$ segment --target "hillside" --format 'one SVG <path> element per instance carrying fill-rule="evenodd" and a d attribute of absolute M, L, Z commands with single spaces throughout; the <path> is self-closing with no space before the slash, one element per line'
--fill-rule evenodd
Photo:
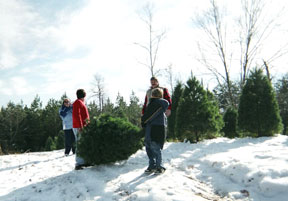
<path fill-rule="evenodd" d="M 147 175 L 143 174 L 148 162 L 144 149 L 140 150 L 127 160 L 115 164 L 96 166 L 77 171 L 74 170 L 74 155 L 64 157 L 64 150 L 1 156 L 0 161 L 0 201 L 48 201 L 65 200 L 69 201 L 88 200 L 145 200 L 149 201 L 190 200 L 196 201 L 209 200 L 221 200 L 286 201 L 288 196 L 288 136 L 278 135 L 276 137 L 233 139 L 220 138 L 212 140 L 208 140 L 198 144 L 180 143 L 166 143 L 163 152 L 164 165 L 167 169 L 163 175 Z"/>

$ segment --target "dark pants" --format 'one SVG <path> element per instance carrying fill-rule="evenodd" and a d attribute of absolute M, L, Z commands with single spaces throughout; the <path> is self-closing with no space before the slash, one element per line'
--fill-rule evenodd
<path fill-rule="evenodd" d="M 72 129 L 68 129 L 70 130 L 64 130 L 65 138 L 65 154 L 69 155 L 71 148 L 74 155 L 75 151 L 75 137 Z"/>

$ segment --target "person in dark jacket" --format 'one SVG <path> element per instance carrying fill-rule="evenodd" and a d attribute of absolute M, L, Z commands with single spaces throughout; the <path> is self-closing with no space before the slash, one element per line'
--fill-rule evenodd
<path fill-rule="evenodd" d="M 65 138 L 65 153 L 64 151 L 65 156 L 68 156 L 71 150 L 71 148 L 74 155 L 75 153 L 75 138 L 73 130 L 72 113 L 72 106 L 70 100 L 67 98 L 66 97 L 63 101 L 61 108 L 59 109 L 59 113 L 60 117 L 62 120 L 63 127 Z"/>
<path fill-rule="evenodd" d="M 163 91 L 162 94 L 163 94 L 161 98 L 163 98 L 169 102 L 169 105 L 166 111 L 165 112 L 166 116 L 169 117 L 171 113 L 171 109 L 172 103 L 170 95 L 167 88 L 159 86 L 159 82 L 157 78 L 153 76 L 150 80 L 151 86 L 147 91 L 146 94 L 144 103 L 142 109 L 142 115 L 144 114 L 148 104 L 150 103 L 151 96 L 152 94 L 152 90 L 156 88 L 158 88 L 162 90 Z"/>
<path fill-rule="evenodd" d="M 165 143 L 166 133 L 167 118 L 165 113 L 169 105 L 168 101 L 162 98 L 163 96 L 163 91 L 158 88 L 152 89 L 150 102 L 141 118 L 141 123 L 144 128 L 145 126 L 145 139 L 144 141 L 147 155 L 149 159 L 149 165 L 145 172 L 146 173 L 150 173 L 154 172 L 157 174 L 164 173 L 165 169 L 162 165 L 162 158 L 161 149 L 163 149 L 164 141 Z"/>

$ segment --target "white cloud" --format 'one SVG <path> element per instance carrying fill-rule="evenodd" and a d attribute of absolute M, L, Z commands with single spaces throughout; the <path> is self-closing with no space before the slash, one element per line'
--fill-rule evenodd
<path fill-rule="evenodd" d="M 9 1 L 0 1 L 0 26 L 1 24 L 0 36 L 1 40 L 0 45 L 0 68 L 2 69 L 15 67 L 19 62 L 19 56 L 14 51 L 20 49 L 27 38 L 31 32 L 31 27 L 29 26 L 32 22 L 37 21 L 37 15 L 29 9 L 29 7 L 21 1 L 11 0 Z"/>
<path fill-rule="evenodd" d="M 76 11 L 65 9 L 56 14 L 57 18 L 53 23 L 45 18 L 34 8 L 22 1 L 10 0 L 12 1 L 0 1 L 0 26 L 6 28 L 0 30 L 0 69 L 8 70 L 15 66 L 21 68 L 5 75 L 13 74 L 14 78 L 4 78 L 0 91 L 5 94 L 15 95 L 11 93 L 24 95 L 29 93 L 38 94 L 45 99 L 58 98 L 65 92 L 73 99 L 77 88 L 85 88 L 89 94 L 94 74 L 99 73 L 104 77 L 107 95 L 114 101 L 118 92 L 127 99 L 133 90 L 139 97 L 141 101 L 144 94 L 149 85 L 150 72 L 146 67 L 140 64 L 147 62 L 147 53 L 134 43 L 146 44 L 149 36 L 144 22 L 140 19 L 138 13 L 146 2 L 131 0 L 84 1 L 88 4 Z M 192 18 L 196 12 L 207 8 L 207 0 L 190 1 L 186 0 L 154 0 L 156 9 L 155 16 L 155 30 L 167 29 L 167 36 L 160 45 L 157 63 L 157 68 L 164 68 L 172 64 L 175 75 L 179 73 L 185 82 L 191 71 L 200 79 L 208 71 L 196 61 L 197 50 L 196 41 L 204 40 L 203 35 L 199 35 L 192 23 Z M 167 86 L 163 75 L 160 79 L 160 83 Z M 205 80 L 205 85 L 211 85 L 210 77 Z M 14 83 L 18 83 L 23 89 L 17 88 Z M 231 2 L 227 1 L 227 7 L 231 6 Z M 211 53 L 210 59 L 215 58 Z"/>
<path fill-rule="evenodd" d="M 0 54 L 0 69 L 5 69 L 9 68 L 14 67 L 19 64 L 19 61 L 16 55 L 13 54 L 9 48 L 2 48 L 2 50 Z"/>
<path fill-rule="evenodd" d="M 7 80 L 0 82 L 0 91 L 4 94 L 6 95 L 15 97 L 18 96 L 26 95 L 34 91 L 34 88 L 30 86 L 26 79 L 22 77 L 16 76 L 12 77 L 7 79 Z"/>

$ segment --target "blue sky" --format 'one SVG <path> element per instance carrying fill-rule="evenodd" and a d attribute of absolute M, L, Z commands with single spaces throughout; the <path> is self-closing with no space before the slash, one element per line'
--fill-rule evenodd
<path fill-rule="evenodd" d="M 37 93 L 45 105 L 50 98 L 59 99 L 64 92 L 73 100 L 75 99 L 75 91 L 79 88 L 84 88 L 88 93 L 89 100 L 92 100 L 90 91 L 92 87 L 93 78 L 94 74 L 100 74 L 104 79 L 106 96 L 114 100 L 119 92 L 128 101 L 133 90 L 142 102 L 145 92 L 149 85 L 150 74 L 148 69 L 139 63 L 146 62 L 146 54 L 135 42 L 145 44 L 148 38 L 148 33 L 144 23 L 139 17 L 141 10 L 148 1 L 136 0 L 107 0 L 103 1 L 81 0 L 0 0 L 0 9 L 0 106 L 5 106 L 10 100 L 18 104 L 22 99 L 25 104 L 30 105 Z M 155 27 L 159 30 L 166 30 L 166 37 L 160 45 L 157 63 L 158 68 L 165 68 L 171 63 L 175 77 L 185 81 L 192 70 L 194 75 L 204 80 L 206 86 L 212 87 L 215 83 L 212 78 L 206 76 L 207 72 L 197 61 L 197 42 L 202 40 L 202 36 L 192 22 L 192 17 L 198 12 L 207 8 L 208 0 L 154 0 L 155 12 Z M 279 46 L 279 38 L 285 42 L 283 36 L 287 36 L 287 30 L 282 26 L 285 20 L 280 21 L 281 29 L 277 30 L 277 35 L 268 40 L 269 49 Z M 273 64 L 272 73 L 277 76 L 287 72 L 287 59 L 283 58 Z M 239 10 L 237 3 L 229 4 L 229 0 L 217 1 L 227 4 L 228 17 Z M 275 12 L 288 4 L 284 0 L 275 0 L 273 4 Z M 160 76 L 160 84 L 168 86 L 165 76 Z M 263 51 L 263 55 L 270 53 Z"/>

